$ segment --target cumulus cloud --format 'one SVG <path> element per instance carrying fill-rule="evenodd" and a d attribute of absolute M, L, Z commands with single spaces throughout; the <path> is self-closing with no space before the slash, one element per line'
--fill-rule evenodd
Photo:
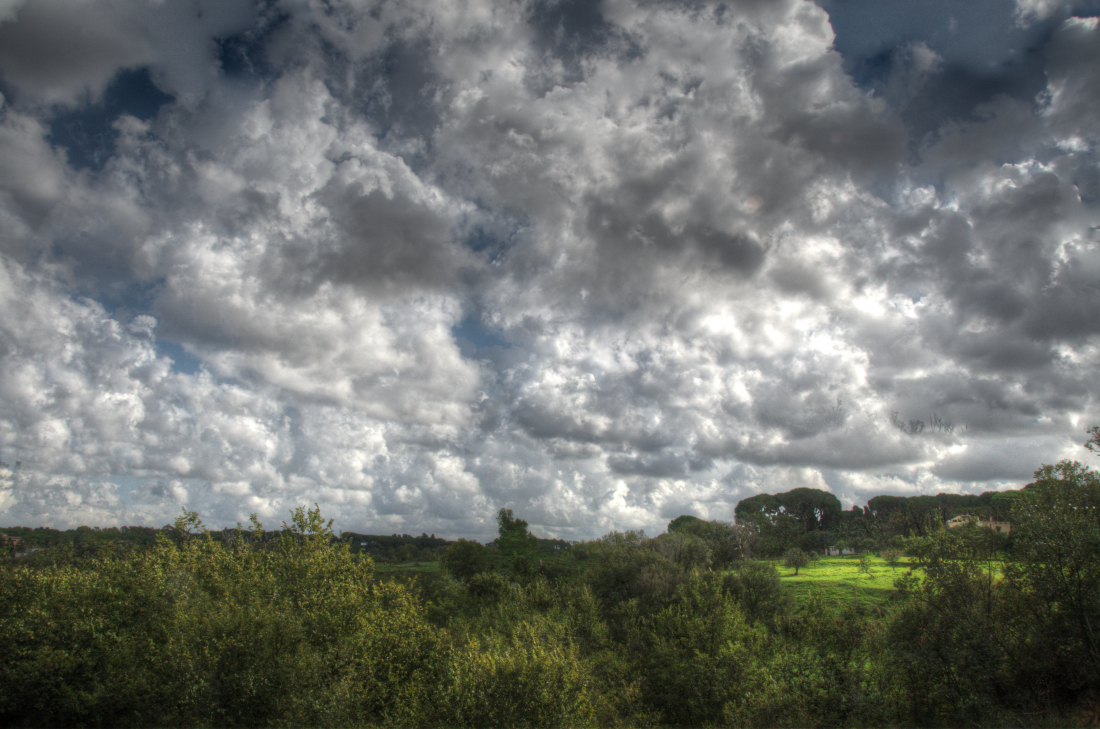
<path fill-rule="evenodd" d="M 32 0 L 0 6 L 0 314 L 0 444 L 5 460 L 22 462 L 0 482 L 0 514 L 11 523 L 164 523 L 185 507 L 221 526 L 258 514 L 278 524 L 290 507 L 315 501 L 346 530 L 490 537 L 496 508 L 512 508 L 545 535 L 583 539 L 613 528 L 660 529 L 680 512 L 729 519 L 740 497 L 802 486 L 829 489 L 850 504 L 878 494 L 1002 488 L 1020 484 L 1043 462 L 1078 456 L 1085 426 L 1100 421 L 1095 381 L 1100 300 L 1100 172 L 1095 160 L 1096 18 L 1067 18 L 1047 2 L 995 10 L 988 35 L 966 49 L 936 28 L 903 38 L 890 15 L 860 46 L 840 5 L 799 1 L 686 6 L 617 0 L 519 4 L 366 2 L 92 4 Z M 1028 37 L 1041 46 L 1028 63 L 1011 61 L 1010 45 Z M 94 155 L 65 129 L 100 124 Z M 981 27 L 978 5 L 958 21 Z"/>

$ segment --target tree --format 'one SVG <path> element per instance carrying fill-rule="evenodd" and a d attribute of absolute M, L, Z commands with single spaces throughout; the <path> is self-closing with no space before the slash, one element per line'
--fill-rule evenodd
<path fill-rule="evenodd" d="M 1059 646 L 1061 685 L 1080 690 L 1100 680 L 1100 475 L 1075 461 L 1065 460 L 1055 465 L 1047 465 L 1035 472 L 1036 481 L 1025 488 L 1025 493 L 1015 504 L 1012 514 L 1015 563 L 1005 567 L 1006 579 L 1029 598 L 1033 624 Z"/>
<path fill-rule="evenodd" d="M 515 518 L 511 509 L 502 508 L 498 513 L 497 518 L 499 535 L 496 543 L 502 554 L 511 555 L 529 554 L 538 550 L 538 539 L 528 532 L 528 522 Z"/>
<path fill-rule="evenodd" d="M 714 531 L 711 537 L 714 563 L 717 567 L 726 566 L 737 561 L 752 558 L 759 540 L 759 530 L 755 525 L 747 524 L 717 523 L 718 528 Z"/>
<path fill-rule="evenodd" d="M 19 618 L 0 621 L 0 726 L 225 726 L 289 724 L 323 726 L 381 726 L 425 724 L 414 715 L 430 702 L 429 695 L 440 683 L 437 667 L 444 647 L 408 588 L 375 580 L 371 558 L 352 554 L 348 544 L 335 542 L 318 510 L 295 509 L 292 523 L 273 545 L 216 541 L 194 513 L 184 512 L 173 531 L 147 551 L 85 560 L 45 570 L 5 567 L 0 573 L 0 614 Z"/>
<path fill-rule="evenodd" d="M 809 562 L 809 554 L 798 548 L 792 548 L 785 553 L 784 558 L 784 562 L 785 566 L 794 568 L 796 577 L 800 568 L 806 566 Z"/>
<path fill-rule="evenodd" d="M 999 567 L 994 548 L 994 533 L 973 523 L 956 529 L 942 529 L 925 536 L 909 538 L 907 544 L 921 558 L 925 576 L 905 575 L 895 581 L 900 606 L 888 619 L 886 635 L 886 664 L 908 696 L 911 719 L 916 725 L 943 725 L 1027 723 L 1017 718 L 1011 720 L 1003 713 L 1022 697 L 1022 691 L 1011 688 L 1006 679 L 1017 663 L 1010 659 L 1010 641 L 1021 632 L 1006 623 L 1006 594 L 998 577 Z M 1050 652 L 1050 642 L 1043 649 Z"/>
<path fill-rule="evenodd" d="M 751 562 L 741 566 L 739 570 L 726 575 L 724 579 L 724 587 L 737 602 L 750 620 L 773 624 L 778 616 L 788 610 L 790 599 L 782 584 L 779 573 L 773 562 Z"/>
<path fill-rule="evenodd" d="M 738 524 L 715 521 L 706 521 L 690 515 L 682 515 L 669 522 L 666 535 L 658 537 L 658 541 L 672 542 L 677 547 L 675 553 L 666 555 L 681 563 L 696 566 L 705 566 L 709 563 L 718 569 L 750 556 L 759 538 L 759 527 L 750 522 Z"/>
<path fill-rule="evenodd" d="M 465 580 L 484 571 L 487 566 L 487 557 L 485 548 L 478 542 L 461 539 L 447 548 L 440 561 L 443 569 L 454 577 Z"/>
<path fill-rule="evenodd" d="M 797 488 L 776 497 L 784 507 L 785 511 L 798 520 L 804 534 L 813 531 L 830 529 L 839 522 L 842 506 L 839 500 L 832 493 L 812 488 Z"/>
<path fill-rule="evenodd" d="M 797 545 L 803 536 L 821 531 L 832 530 L 841 524 L 843 511 L 839 500 L 832 494 L 821 490 L 808 488 L 798 488 L 787 492 L 773 495 L 761 494 L 742 500 L 735 508 L 735 516 L 738 524 L 751 524 L 758 530 L 760 537 L 758 548 L 763 554 L 778 555 L 783 554 L 785 550 Z M 808 539 L 806 544 L 814 543 L 815 539 Z"/>
<path fill-rule="evenodd" d="M 683 726 L 712 726 L 732 720 L 737 725 L 745 724 L 746 716 L 728 717 L 728 712 L 735 712 L 744 705 L 744 697 L 757 695 L 766 686 L 754 660 L 764 646 L 765 636 L 763 628 L 749 624 L 736 602 L 724 589 L 716 575 L 695 572 L 679 588 L 673 600 L 661 610 L 639 621 L 637 633 L 643 649 L 639 654 L 641 673 L 646 685 L 644 700 L 660 714 L 662 725 Z"/>
<path fill-rule="evenodd" d="M 689 515 L 682 515 L 669 522 L 667 529 L 668 533 L 680 532 L 701 537 L 705 537 L 711 530 L 711 524 L 697 517 Z"/>
<path fill-rule="evenodd" d="M 881 552 L 881 558 L 890 565 L 892 569 L 896 569 L 899 560 L 901 555 L 901 550 L 894 548 L 889 548 Z"/>

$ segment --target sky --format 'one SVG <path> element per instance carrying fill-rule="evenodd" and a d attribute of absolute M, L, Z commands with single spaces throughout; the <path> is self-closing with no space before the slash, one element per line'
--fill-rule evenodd
<path fill-rule="evenodd" d="M 257 517 L 274 528 L 297 506 L 317 504 L 339 531 L 492 538 L 497 509 L 510 508 L 540 536 L 580 540 L 627 528 L 659 533 L 680 513 L 729 521 L 740 498 L 805 486 L 831 491 L 849 508 L 875 496 L 1019 489 L 1041 465 L 1068 458 L 1099 465 L 1082 446 L 1100 411 L 1100 0 L 819 0 L 682 0 L 0 0 L 0 460 L 0 524 L 55 527 L 169 524 L 186 509 L 216 528 Z"/>

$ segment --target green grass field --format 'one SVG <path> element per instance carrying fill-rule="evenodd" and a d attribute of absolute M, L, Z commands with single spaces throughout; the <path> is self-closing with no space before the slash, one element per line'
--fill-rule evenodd
<path fill-rule="evenodd" d="M 799 569 L 796 577 L 794 568 L 779 566 L 782 582 L 791 592 L 796 602 L 802 602 L 814 591 L 837 608 L 858 607 L 869 609 L 885 607 L 894 591 L 894 580 L 908 573 L 910 566 L 907 558 L 902 558 L 895 568 L 877 556 L 867 554 L 868 572 L 861 572 L 859 556 L 831 557 L 822 557 Z"/>

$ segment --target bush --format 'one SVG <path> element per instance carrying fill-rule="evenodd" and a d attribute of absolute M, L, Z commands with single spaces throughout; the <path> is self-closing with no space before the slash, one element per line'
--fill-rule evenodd
<path fill-rule="evenodd" d="M 748 624 L 734 600 L 722 588 L 721 581 L 716 576 L 694 573 L 679 589 L 672 604 L 643 621 L 639 628 L 640 656 L 643 661 L 642 671 L 647 688 L 643 699 L 660 714 L 664 723 L 683 726 L 699 726 L 722 721 L 727 713 L 743 714 L 744 704 L 754 693 L 754 684 L 759 682 L 755 659 L 766 639 L 764 633 Z"/>
<path fill-rule="evenodd" d="M 562 626 L 544 618 L 533 616 L 506 636 L 490 633 L 480 639 L 473 639 L 451 651 L 447 673 L 447 684 L 441 690 L 434 708 L 427 714 L 433 725 L 460 727 L 540 727 L 547 726 L 580 727 L 592 725 L 595 718 L 590 671 L 564 634 Z"/>
<path fill-rule="evenodd" d="M 441 568 L 456 579 L 466 580 L 486 570 L 488 566 L 488 557 L 486 548 L 478 542 L 460 539 L 445 550 L 440 560 Z"/>
<path fill-rule="evenodd" d="M 671 560 L 646 547 L 621 547 L 606 550 L 599 561 L 585 574 L 585 580 L 603 607 L 610 608 L 630 600 L 636 600 L 643 609 L 652 609 L 667 604 L 685 578 L 683 571 Z"/>
<path fill-rule="evenodd" d="M 776 618 L 786 612 L 790 602 L 788 594 L 782 584 L 779 573 L 773 562 L 753 562 L 744 564 L 737 573 L 732 573 L 724 577 L 724 588 L 739 605 L 751 621 L 761 621 L 772 626 Z"/>

